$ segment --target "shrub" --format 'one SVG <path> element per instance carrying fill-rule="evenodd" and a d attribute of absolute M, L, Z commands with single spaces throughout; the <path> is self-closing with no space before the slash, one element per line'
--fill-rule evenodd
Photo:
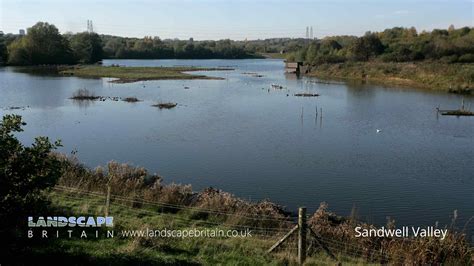
<path fill-rule="evenodd" d="M 23 131 L 22 126 L 27 125 L 22 120 L 21 116 L 17 115 L 5 115 L 0 125 L 0 233 L 0 237 L 3 241 L 6 239 L 13 238 L 12 245 L 18 237 L 17 234 L 20 225 L 26 225 L 27 217 L 40 212 L 47 206 L 47 202 L 44 197 L 43 191 L 55 185 L 61 174 L 61 163 L 56 157 L 51 156 L 51 152 L 59 146 L 60 142 L 51 143 L 47 137 L 37 137 L 31 147 L 26 147 L 21 144 L 14 134 Z M 8 240 L 3 243 L 9 243 Z"/>
<path fill-rule="evenodd" d="M 458 58 L 458 62 L 465 63 L 474 63 L 474 54 L 465 54 L 463 55 Z"/>

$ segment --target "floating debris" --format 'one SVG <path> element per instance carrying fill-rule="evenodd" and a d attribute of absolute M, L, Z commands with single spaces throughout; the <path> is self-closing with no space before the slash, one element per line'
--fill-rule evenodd
<path fill-rule="evenodd" d="M 460 110 L 440 110 L 438 111 L 442 114 L 440 115 L 457 116 L 474 116 L 474 112 L 468 110 L 464 110 L 458 109 Z"/>
<path fill-rule="evenodd" d="M 29 106 L 8 106 L 10 107 L 2 108 L 4 110 L 18 110 L 22 109 L 20 110 L 26 110 L 24 109 L 29 108 Z"/>
<path fill-rule="evenodd" d="M 282 85 L 276 84 L 271 84 L 271 87 L 274 89 L 283 89 L 284 87 Z"/>
<path fill-rule="evenodd" d="M 242 74 L 247 75 L 249 75 L 253 77 L 259 77 L 257 78 L 261 77 L 263 77 L 265 76 L 256 72 L 242 72 Z"/>
<path fill-rule="evenodd" d="M 122 100 L 122 101 L 127 102 L 128 102 L 132 103 L 142 101 L 135 97 L 127 97 L 123 99 Z"/>
<path fill-rule="evenodd" d="M 173 103 L 169 102 L 170 103 L 160 103 L 152 105 L 154 107 L 158 107 L 160 109 L 171 109 L 177 106 L 177 103 Z"/>
<path fill-rule="evenodd" d="M 317 97 L 321 95 L 314 93 L 297 93 L 295 94 L 294 95 L 294 96 L 299 97 Z"/>
<path fill-rule="evenodd" d="M 441 115 L 454 116 L 474 116 L 474 112 L 470 111 L 470 110 L 465 108 L 464 101 L 464 99 L 462 99 L 461 105 L 460 109 L 454 110 L 441 110 L 438 106 L 436 109 L 438 113 L 441 113 Z"/>

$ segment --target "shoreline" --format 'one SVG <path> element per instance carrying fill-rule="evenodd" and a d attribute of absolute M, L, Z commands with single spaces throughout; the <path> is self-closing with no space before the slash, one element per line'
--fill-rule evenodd
<path fill-rule="evenodd" d="M 309 72 L 304 74 L 305 76 L 319 78 L 323 80 L 339 80 L 348 81 L 371 82 L 382 85 L 391 86 L 397 86 L 420 89 L 470 95 L 474 94 L 474 80 L 471 79 L 474 77 L 474 64 L 448 64 L 432 62 L 402 63 L 364 62 L 348 62 L 346 63 L 324 64 L 313 66 L 309 66 Z"/>
<path fill-rule="evenodd" d="M 140 81 L 155 80 L 187 80 L 191 79 L 214 80 L 224 80 L 224 78 L 204 75 L 197 75 L 186 73 L 184 72 L 209 71 L 228 71 L 235 70 L 232 68 L 227 68 L 183 67 L 134 67 L 112 66 L 105 66 L 88 65 L 84 66 L 57 67 L 58 74 L 65 76 L 73 76 L 85 78 L 116 78 L 108 82 L 115 83 L 131 83 Z"/>
<path fill-rule="evenodd" d="M 158 219 L 165 215 L 171 224 L 182 219 L 191 220 L 193 224 L 205 225 L 210 222 L 226 228 L 235 229 L 248 228 L 258 234 L 262 233 L 268 236 L 275 236 L 275 231 L 286 232 L 294 226 L 296 214 L 270 200 L 250 201 L 237 197 L 230 193 L 210 187 L 198 192 L 193 190 L 191 186 L 172 183 L 164 184 L 162 176 L 150 175 L 146 169 L 112 161 L 107 166 L 94 169 L 87 168 L 75 159 L 62 154 L 56 154 L 57 158 L 63 162 L 64 173 L 50 195 L 58 207 L 62 206 L 60 194 L 67 197 L 83 195 L 69 205 L 79 208 L 88 201 L 81 198 L 90 196 L 97 197 L 101 205 L 106 197 L 108 187 L 111 206 L 117 208 L 113 213 L 126 212 L 129 208 L 146 211 L 151 219 Z M 459 231 L 453 226 L 445 228 L 444 234 L 427 234 L 437 230 L 438 226 L 417 227 L 416 233 L 401 237 L 397 235 L 358 235 L 358 231 L 377 232 L 386 228 L 395 228 L 395 220 L 389 220 L 385 226 L 379 226 L 359 220 L 356 215 L 340 216 L 330 211 L 327 205 L 324 201 L 314 213 L 308 213 L 308 227 L 324 239 L 330 239 L 346 247 L 357 246 L 366 251 L 365 262 L 378 262 L 389 261 L 393 263 L 416 262 L 423 264 L 437 262 L 438 252 L 448 252 L 453 255 L 446 261 L 463 261 L 471 256 L 469 244 L 464 233 Z M 279 238 L 261 243 L 262 253 Z M 339 257 L 347 254 L 338 247 L 332 246 L 332 251 Z M 123 224 L 128 224 L 132 218 L 118 215 Z M 144 228 L 143 222 L 136 222 L 130 229 Z M 378 255 L 382 250 L 386 255 L 382 258 Z M 399 259 L 399 254 L 407 254 L 405 258 Z M 425 251 L 434 256 L 425 256 Z M 418 254 L 411 250 L 421 250 Z M 325 243 L 330 246 L 330 242 Z M 351 257 L 356 259 L 361 257 Z"/>

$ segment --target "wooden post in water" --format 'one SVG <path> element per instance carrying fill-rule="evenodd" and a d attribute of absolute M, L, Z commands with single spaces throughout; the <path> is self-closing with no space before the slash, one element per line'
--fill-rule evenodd
<path fill-rule="evenodd" d="M 111 188 L 109 184 L 107 186 L 106 206 L 105 207 L 105 216 L 106 218 L 109 214 L 110 198 Z"/>
<path fill-rule="evenodd" d="M 306 226 L 306 207 L 299 207 L 298 220 L 298 261 L 301 266 L 304 262 L 306 258 L 306 237 L 307 233 Z"/>

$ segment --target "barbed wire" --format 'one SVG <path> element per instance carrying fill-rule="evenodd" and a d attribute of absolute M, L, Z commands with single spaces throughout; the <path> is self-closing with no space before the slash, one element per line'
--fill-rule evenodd
<path fill-rule="evenodd" d="M 274 217 L 267 215 L 257 215 L 251 216 L 238 214 L 234 213 L 219 211 L 197 207 L 188 206 L 184 205 L 172 204 L 163 202 L 155 201 L 144 200 L 140 200 L 132 199 L 137 202 L 135 203 L 152 204 L 167 207 L 179 209 L 186 209 L 204 212 L 218 214 L 227 215 L 246 218 L 251 219 L 260 220 L 289 221 L 293 221 L 296 216 L 292 217 L 288 217 L 282 218 Z M 55 186 L 54 189 L 70 190 L 70 192 L 79 192 L 87 194 L 94 194 L 99 195 L 106 198 L 106 194 L 78 189 L 77 188 L 73 188 L 62 186 Z M 126 200 L 132 200 L 130 198 L 114 194 L 110 194 L 111 197 L 118 198 Z"/>
<path fill-rule="evenodd" d="M 221 223 L 212 222 L 195 219 L 192 219 L 180 217 L 173 215 L 172 218 L 176 220 L 187 221 L 197 222 L 215 226 L 223 226 L 235 228 L 248 229 L 263 231 L 278 232 L 284 232 L 288 230 L 289 229 L 284 228 L 274 227 L 259 227 L 240 225 L 236 225 Z M 172 216 L 158 212 L 140 208 L 136 208 L 128 205 L 113 203 L 113 205 L 117 205 L 123 207 L 125 207 L 133 211 L 138 212 L 145 212 L 155 214 L 160 214 L 164 216 Z M 77 200 L 83 200 L 84 198 L 77 197 L 68 195 L 62 195 L 62 197 L 64 197 Z"/>
<path fill-rule="evenodd" d="M 373 249 L 369 247 L 365 248 L 360 245 L 346 241 L 339 240 L 335 238 L 330 238 L 326 236 L 318 236 L 318 239 L 331 250 L 338 254 L 344 254 L 369 261 L 377 261 L 382 262 L 395 261 L 407 261 L 407 257 L 400 254 L 387 253 L 382 247 Z M 177 220 L 187 225 L 206 225 L 234 229 L 238 228 L 251 230 L 257 236 L 266 240 L 277 238 L 287 232 L 290 228 L 272 227 L 259 227 L 222 223 L 199 220 L 199 219 L 186 218 L 173 215 L 173 220 Z M 208 213 L 227 215 L 258 220 L 262 220 L 254 217 L 204 209 L 191 207 L 183 205 L 163 204 L 157 202 L 137 200 L 115 195 L 110 195 L 116 202 L 110 204 L 113 206 L 119 206 L 124 207 L 136 212 L 144 212 L 163 215 L 163 217 L 172 216 L 162 212 L 149 210 L 142 207 L 137 207 L 119 203 L 120 202 L 131 203 L 140 203 L 144 205 L 149 205 L 163 207 L 170 207 L 166 205 L 173 205 L 169 208 L 174 208 L 182 210 L 197 210 Z M 64 192 L 61 196 L 77 200 L 83 200 L 84 198 L 77 195 L 70 195 L 64 193 L 72 193 L 76 192 L 97 198 L 100 197 L 101 200 L 105 199 L 106 195 L 101 193 L 88 191 L 67 187 L 58 186 L 53 188 L 59 192 Z M 297 248 L 280 247 L 277 251 L 288 250 L 296 250 Z M 400 241 L 409 242 L 418 241 L 416 239 L 403 239 Z M 318 244 L 314 245 L 310 245 L 317 250 Z M 99 206 L 103 204 L 95 203 Z M 273 220 L 275 219 L 263 219 L 266 220 Z M 280 218 L 276 220 L 281 221 Z"/>

